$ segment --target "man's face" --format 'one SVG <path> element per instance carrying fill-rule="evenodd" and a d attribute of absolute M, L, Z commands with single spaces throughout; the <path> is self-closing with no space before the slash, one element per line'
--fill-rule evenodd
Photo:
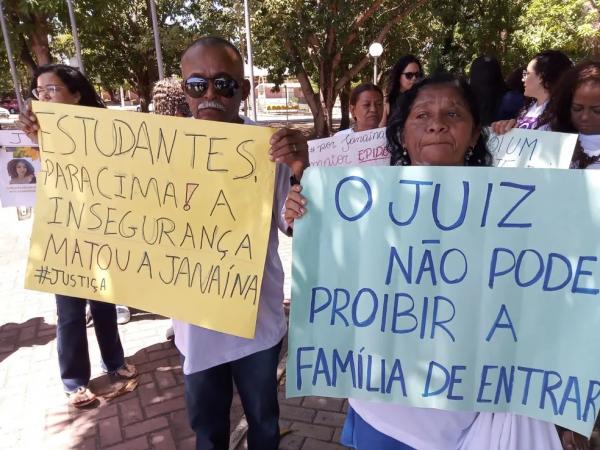
<path fill-rule="evenodd" d="M 239 111 L 241 101 L 246 99 L 249 93 L 249 82 L 243 78 L 243 65 L 236 54 L 232 49 L 222 46 L 199 45 L 188 50 L 183 56 L 181 62 L 182 77 L 184 84 L 189 80 L 197 82 L 199 78 L 208 81 L 205 91 L 197 98 L 190 96 L 188 90 L 184 87 L 187 101 L 194 118 L 225 122 L 240 122 Z M 215 79 L 222 79 L 216 82 L 222 84 L 223 80 L 235 80 L 239 87 L 228 91 L 216 89 Z"/>

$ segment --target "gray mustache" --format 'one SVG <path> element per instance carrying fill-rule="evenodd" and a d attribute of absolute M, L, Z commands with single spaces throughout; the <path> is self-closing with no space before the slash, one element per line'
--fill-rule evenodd
<path fill-rule="evenodd" d="M 221 111 L 225 111 L 225 106 L 220 103 L 216 101 L 205 101 L 207 102 L 200 103 L 197 108 L 199 111 L 205 109 L 217 109 Z"/>

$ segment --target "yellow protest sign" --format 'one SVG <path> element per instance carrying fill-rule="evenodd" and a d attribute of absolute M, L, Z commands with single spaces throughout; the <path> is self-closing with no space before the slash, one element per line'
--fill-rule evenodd
<path fill-rule="evenodd" d="M 40 124 L 39 140 L 43 168 L 38 177 L 36 208 L 25 286 L 32 289 L 122 304 L 172 317 L 215 330 L 244 337 L 253 338 L 272 212 L 275 166 L 267 157 L 272 128 L 257 127 L 58 104 L 34 102 L 33 108 Z"/>

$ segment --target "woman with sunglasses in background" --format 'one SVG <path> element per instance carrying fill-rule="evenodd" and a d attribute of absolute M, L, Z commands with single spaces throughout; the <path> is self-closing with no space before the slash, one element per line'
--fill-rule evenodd
<path fill-rule="evenodd" d="M 525 88 L 524 95 L 531 99 L 516 119 L 498 121 L 491 124 L 492 130 L 497 134 L 504 134 L 514 127 L 528 129 L 539 129 L 541 125 L 547 121 L 547 117 L 544 113 L 553 91 L 563 74 L 574 66 L 569 58 L 561 51 L 549 50 L 536 54 L 523 72 L 523 79 Z"/>
<path fill-rule="evenodd" d="M 88 387 L 91 371 L 86 328 L 86 300 L 64 295 L 56 294 L 57 314 L 57 349 L 62 382 L 70 405 L 77 407 L 84 407 L 96 401 L 96 396 Z M 75 68 L 59 64 L 51 64 L 38 67 L 34 74 L 31 85 L 31 91 L 34 97 L 43 102 L 59 103 L 104 108 L 105 106 L 88 80 Z M 115 379 L 131 379 L 137 376 L 137 369 L 132 365 L 125 362 L 123 349 L 118 332 L 116 306 L 110 303 L 88 300 L 101 355 L 103 369 Z M 39 126 L 35 116 L 29 107 L 20 114 L 16 125 L 36 143 Z"/>
<path fill-rule="evenodd" d="M 420 61 L 412 55 L 405 55 L 400 58 L 392 68 L 389 75 L 387 83 L 387 100 L 385 103 L 385 107 L 382 121 L 380 123 L 379 127 L 386 127 L 387 120 L 397 106 L 403 94 L 407 91 L 418 81 L 423 78 L 423 71 Z"/>

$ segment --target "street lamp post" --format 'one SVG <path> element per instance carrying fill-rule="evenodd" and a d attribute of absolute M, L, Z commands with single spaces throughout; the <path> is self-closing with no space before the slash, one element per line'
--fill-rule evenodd
<path fill-rule="evenodd" d="M 244 0 L 244 10 L 246 35 L 247 51 L 247 60 L 249 69 L 250 93 L 250 98 L 252 106 L 252 113 L 253 119 L 256 123 L 257 119 L 256 100 L 255 96 L 254 87 L 255 87 L 254 82 L 253 61 L 252 44 L 250 22 L 250 11 L 249 4 L 248 0 Z"/>
<path fill-rule="evenodd" d="M 375 42 L 370 45 L 369 50 L 369 55 L 373 57 L 374 59 L 374 67 L 373 84 L 377 84 L 377 59 L 383 52 L 383 48 L 381 44 L 377 42 Z"/>
<path fill-rule="evenodd" d="M 2 0 L 0 0 L 0 23 L 2 30 L 3 35 L 11 74 L 13 82 L 16 99 L 18 103 L 19 109 L 20 111 L 24 111 L 24 103 L 23 99 L 21 95 L 21 88 L 18 77 L 13 57 L 12 49 L 9 38 L 8 29 L 5 21 L 4 14 L 3 4 Z"/>
<path fill-rule="evenodd" d="M 155 51 L 157 60 L 159 79 L 161 80 L 165 78 L 161 47 L 159 30 L 157 17 L 156 10 L 155 0 L 150 0 L 150 6 L 155 47 Z"/>
<path fill-rule="evenodd" d="M 72 36 L 74 41 L 76 53 L 76 57 L 79 68 L 82 74 L 85 74 L 84 66 L 83 65 L 81 53 L 81 49 L 76 22 L 72 1 L 73 0 L 67 0 L 67 4 L 68 8 L 69 16 L 72 32 Z"/>

